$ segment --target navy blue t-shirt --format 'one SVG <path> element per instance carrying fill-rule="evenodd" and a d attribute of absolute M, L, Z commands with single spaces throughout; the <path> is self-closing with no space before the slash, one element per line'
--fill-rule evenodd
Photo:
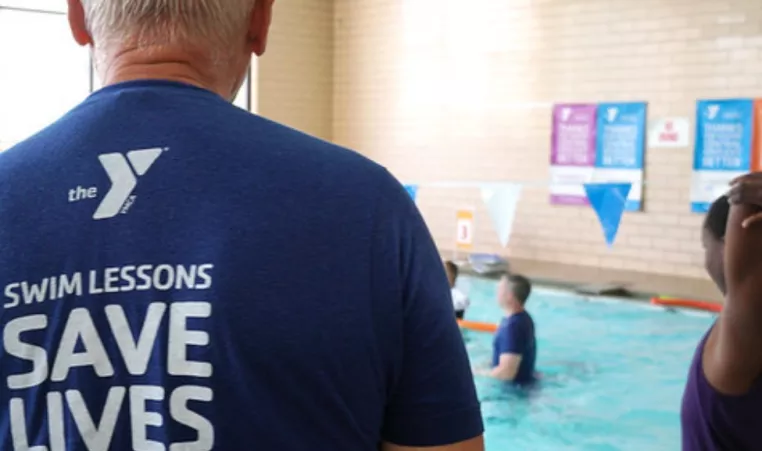
<path fill-rule="evenodd" d="M 240 110 L 215 94 L 185 84 L 141 80 L 102 89 L 47 129 L 0 155 L 0 328 L 0 450 L 146 450 L 375 450 L 381 440 L 408 446 L 430 446 L 462 441 L 482 434 L 482 422 L 466 352 L 452 313 L 448 284 L 439 257 L 423 221 L 407 193 L 386 170 L 359 155 Z"/>
<path fill-rule="evenodd" d="M 494 337 L 493 352 L 493 368 L 498 365 L 501 354 L 518 354 L 522 356 L 517 374 L 513 381 L 517 384 L 525 384 L 533 382 L 535 378 L 536 343 L 534 323 L 528 312 L 524 311 L 502 319 Z"/>

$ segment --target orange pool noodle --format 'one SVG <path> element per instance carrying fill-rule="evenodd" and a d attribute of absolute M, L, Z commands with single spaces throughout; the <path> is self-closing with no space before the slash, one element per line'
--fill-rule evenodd
<path fill-rule="evenodd" d="M 668 297 L 655 297 L 651 299 L 651 303 L 655 305 L 674 307 L 690 308 L 700 310 L 718 313 L 722 310 L 722 304 L 709 301 L 700 301 Z"/>
<path fill-rule="evenodd" d="M 491 323 L 473 321 L 465 320 L 458 320 L 458 323 L 461 328 L 476 331 L 483 332 L 492 333 L 496 332 L 497 328 L 497 324 Z"/>

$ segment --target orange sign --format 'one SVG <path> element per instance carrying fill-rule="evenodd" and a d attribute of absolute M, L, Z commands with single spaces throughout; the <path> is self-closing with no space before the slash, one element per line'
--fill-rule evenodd
<path fill-rule="evenodd" d="M 469 209 L 462 210 L 458 210 L 456 214 L 456 246 L 458 250 L 471 250 L 473 246 L 474 218 L 474 211 Z"/>
<path fill-rule="evenodd" d="M 754 104 L 753 123 L 752 149 L 751 152 L 751 170 L 754 172 L 762 171 L 762 100 L 755 100 Z"/>

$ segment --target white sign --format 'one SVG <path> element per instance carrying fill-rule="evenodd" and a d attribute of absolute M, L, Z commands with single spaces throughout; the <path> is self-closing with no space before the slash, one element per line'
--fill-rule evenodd
<path fill-rule="evenodd" d="M 690 128 L 690 122 L 688 118 L 682 117 L 666 117 L 652 120 L 649 125 L 648 142 L 648 147 L 653 148 L 685 148 L 689 146 Z"/>
<path fill-rule="evenodd" d="M 474 215 L 474 211 L 471 209 L 463 209 L 456 212 L 456 247 L 460 250 L 470 250 L 473 244 Z"/>

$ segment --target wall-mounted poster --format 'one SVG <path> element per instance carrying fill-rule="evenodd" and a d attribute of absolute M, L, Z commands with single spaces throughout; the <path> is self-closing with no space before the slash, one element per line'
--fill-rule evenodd
<path fill-rule="evenodd" d="M 456 248 L 459 250 L 468 251 L 472 250 L 474 237 L 473 238 L 474 228 L 474 209 L 461 209 L 456 212 Z"/>
<path fill-rule="evenodd" d="M 759 99 L 754 100 L 753 127 L 751 158 L 751 171 L 758 172 L 762 172 L 762 100 Z"/>
<path fill-rule="evenodd" d="M 550 168 L 551 180 L 550 195 L 552 204 L 578 205 L 588 205 L 588 201 L 583 185 L 592 181 L 596 157 L 596 126 L 597 104 L 558 104 L 553 108 Z"/>
<path fill-rule="evenodd" d="M 647 104 L 643 102 L 632 102 L 628 103 L 599 103 L 597 115 L 596 152 L 595 169 L 593 175 L 593 183 L 630 183 L 631 187 L 625 206 L 625 211 L 639 211 L 642 206 L 642 194 L 647 113 Z"/>
<path fill-rule="evenodd" d="M 697 102 L 695 143 L 693 171 L 690 198 L 692 212 L 706 212 L 713 201 L 728 190 L 728 184 L 734 178 L 751 170 L 751 152 L 754 104 L 753 99 L 727 99 L 723 100 L 701 100 Z"/>

